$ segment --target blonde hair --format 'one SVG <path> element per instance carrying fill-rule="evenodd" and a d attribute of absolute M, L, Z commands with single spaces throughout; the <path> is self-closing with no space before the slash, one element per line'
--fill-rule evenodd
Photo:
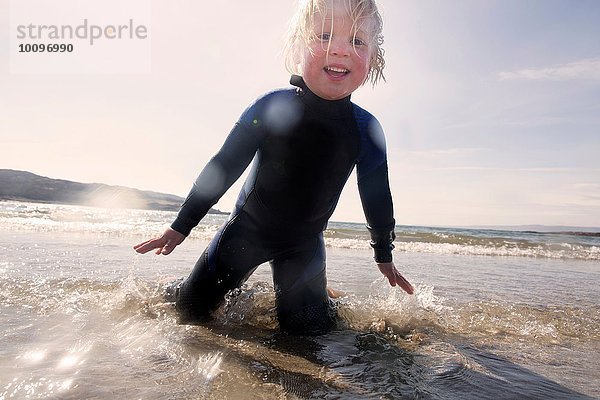
<path fill-rule="evenodd" d="M 300 61 L 309 43 L 315 39 L 314 26 L 314 14 L 326 15 L 329 7 L 333 8 L 333 0 L 299 0 L 298 7 L 289 25 L 284 52 L 286 69 L 292 74 L 301 74 Z M 368 74 L 364 82 L 370 81 L 374 85 L 385 78 L 383 72 L 385 65 L 383 43 L 383 20 L 378 10 L 374 0 L 336 0 L 345 3 L 345 7 L 353 22 L 352 28 L 355 35 L 360 26 L 359 21 L 370 18 L 368 43 L 371 48 Z"/>

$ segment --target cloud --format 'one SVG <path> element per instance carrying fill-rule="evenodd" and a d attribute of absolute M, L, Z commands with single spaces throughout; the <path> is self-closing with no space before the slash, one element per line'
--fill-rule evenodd
<path fill-rule="evenodd" d="M 600 192 L 600 184 L 596 183 L 574 183 L 573 186 L 576 189 L 586 189 L 599 190 Z"/>
<path fill-rule="evenodd" d="M 536 69 L 527 69 L 511 72 L 500 72 L 498 76 L 500 80 L 547 80 L 554 81 L 577 80 L 600 80 L 600 58 L 591 58 L 576 61 L 566 64 L 558 65 L 546 68 Z"/>

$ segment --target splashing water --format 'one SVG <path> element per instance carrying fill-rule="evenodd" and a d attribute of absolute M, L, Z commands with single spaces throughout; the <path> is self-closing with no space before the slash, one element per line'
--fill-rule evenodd
<path fill-rule="evenodd" d="M 200 326 L 179 325 L 173 305 L 163 300 L 164 275 L 186 276 L 205 243 L 193 238 L 170 257 L 141 257 L 133 255 L 130 244 L 146 233 L 110 231 L 110 215 L 92 209 L 40 206 L 35 213 L 30 205 L 3 218 L 24 218 L 22 229 L 14 221 L 0 229 L 0 356 L 0 398 L 141 398 L 260 399 L 337 398 L 354 399 L 405 398 L 450 399 L 511 398 L 588 399 L 600 396 L 599 376 L 600 332 L 599 296 L 596 286 L 600 273 L 597 264 L 583 259 L 482 256 L 428 252 L 395 253 L 403 273 L 416 285 L 413 297 L 389 286 L 372 261 L 370 251 L 333 247 L 328 248 L 328 278 L 331 286 L 348 294 L 336 301 L 340 320 L 334 332 L 318 337 L 294 337 L 279 333 L 270 271 L 261 266 L 245 286 L 229 295 L 213 321 Z M 124 226 L 145 214 L 161 229 L 167 215 L 125 210 L 116 212 Z M 32 229 L 31 220 L 49 220 L 53 229 Z M 334 234 L 351 241 L 355 231 L 343 230 Z M 83 217 L 90 224 L 70 231 Z"/>

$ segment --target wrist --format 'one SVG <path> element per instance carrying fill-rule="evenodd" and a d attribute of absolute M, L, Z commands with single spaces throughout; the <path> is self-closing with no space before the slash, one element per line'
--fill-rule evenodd
<path fill-rule="evenodd" d="M 170 229 L 186 237 L 189 235 L 193 227 L 189 227 L 191 226 L 186 221 L 179 217 L 178 216 L 172 224 L 171 223 Z"/>
<path fill-rule="evenodd" d="M 387 248 L 389 249 L 374 249 L 374 258 L 375 262 L 379 264 L 382 263 L 388 263 L 392 262 L 393 259 L 392 254 L 392 249 Z"/>

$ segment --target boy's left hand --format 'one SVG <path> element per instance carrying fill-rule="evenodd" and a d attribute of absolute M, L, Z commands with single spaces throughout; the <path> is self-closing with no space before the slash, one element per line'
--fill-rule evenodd
<path fill-rule="evenodd" d="M 379 269 L 384 276 L 388 279 L 391 286 L 400 286 L 403 290 L 409 294 L 413 294 L 414 290 L 413 286 L 402 276 L 396 268 L 393 262 L 387 263 L 377 263 Z"/>

